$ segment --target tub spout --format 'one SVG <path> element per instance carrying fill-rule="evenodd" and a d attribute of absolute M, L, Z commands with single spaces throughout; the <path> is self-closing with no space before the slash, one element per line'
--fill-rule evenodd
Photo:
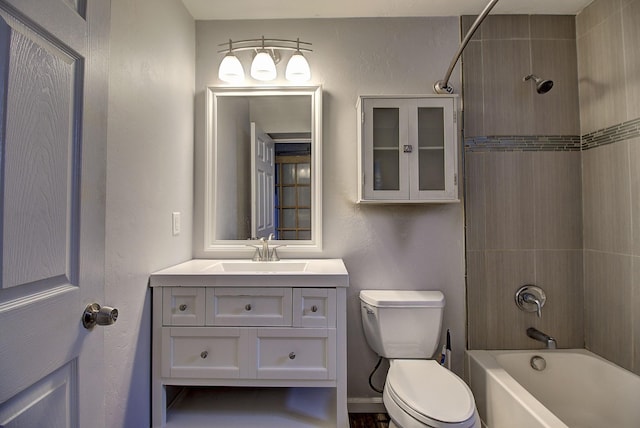
<path fill-rule="evenodd" d="M 556 349 L 557 347 L 556 340 L 552 337 L 540 331 L 533 327 L 531 327 L 526 330 L 527 335 L 531 338 L 542 342 L 546 344 L 547 349 Z"/>

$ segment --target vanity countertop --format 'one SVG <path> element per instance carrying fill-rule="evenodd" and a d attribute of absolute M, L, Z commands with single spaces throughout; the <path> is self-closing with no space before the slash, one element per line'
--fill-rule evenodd
<path fill-rule="evenodd" d="M 349 287 L 348 273 L 342 259 L 284 259 L 279 261 L 257 262 L 246 259 L 193 259 L 165 269 L 152 273 L 150 277 L 150 287 L 177 286 L 215 286 L 262 287 L 283 286 L 306 287 Z"/>

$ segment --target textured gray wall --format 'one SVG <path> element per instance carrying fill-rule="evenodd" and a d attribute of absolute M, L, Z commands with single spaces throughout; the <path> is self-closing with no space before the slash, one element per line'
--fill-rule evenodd
<path fill-rule="evenodd" d="M 441 18 L 357 19 L 280 20 L 274 21 L 197 21 L 196 97 L 202 96 L 205 86 L 222 84 L 217 78 L 217 69 L 223 54 L 217 54 L 217 45 L 229 39 L 241 39 L 261 37 L 290 38 L 313 42 L 313 52 L 307 55 L 312 71 L 311 84 L 323 84 L 323 195 L 324 249 L 322 257 L 343 257 L 352 281 L 348 294 L 348 397 L 369 397 L 378 395 L 369 388 L 367 378 L 376 361 L 376 355 L 368 348 L 362 331 L 358 295 L 360 289 L 441 289 L 447 298 L 443 327 L 451 329 L 453 340 L 453 361 L 455 370 L 461 373 L 465 334 L 463 204 L 407 206 L 360 206 L 355 203 L 357 195 L 357 121 L 355 108 L 358 94 L 431 94 L 433 82 L 442 78 L 459 44 L 459 19 L 454 17 Z M 460 92 L 459 75 L 456 71 L 452 82 Z M 197 106 L 196 122 L 203 120 L 203 111 Z M 279 63 L 281 75 L 286 62 Z M 288 84 L 281 79 L 272 84 Z M 248 84 L 257 84 L 249 79 Z"/>
<path fill-rule="evenodd" d="M 193 168 L 193 112 L 195 52 L 195 24 L 180 1 L 172 0 L 113 0 L 110 48 L 108 145 L 107 149 L 106 280 L 104 302 L 119 309 L 120 313 L 117 324 L 105 330 L 105 357 L 106 371 L 105 386 L 106 426 L 139 428 L 150 426 L 150 335 L 151 311 L 148 279 L 151 272 L 191 258 L 191 235 Z M 182 213 L 182 233 L 178 236 L 171 236 L 171 214 L 174 210 Z"/>

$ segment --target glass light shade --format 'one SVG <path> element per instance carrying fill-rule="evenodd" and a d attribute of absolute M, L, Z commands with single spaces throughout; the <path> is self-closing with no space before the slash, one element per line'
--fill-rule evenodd
<path fill-rule="evenodd" d="M 230 52 L 225 55 L 219 67 L 218 75 L 219 79 L 225 82 L 232 83 L 239 83 L 243 81 L 245 77 L 243 68 L 238 58 Z"/>
<path fill-rule="evenodd" d="M 305 82 L 309 80 L 311 76 L 310 72 L 310 68 L 308 63 L 306 59 L 300 51 L 296 51 L 291 57 L 286 67 L 285 76 L 287 80 L 295 82 Z"/>
<path fill-rule="evenodd" d="M 251 75 L 254 79 L 262 81 L 268 81 L 276 79 L 276 69 L 274 61 L 267 51 L 261 49 L 254 58 L 251 67 Z"/>

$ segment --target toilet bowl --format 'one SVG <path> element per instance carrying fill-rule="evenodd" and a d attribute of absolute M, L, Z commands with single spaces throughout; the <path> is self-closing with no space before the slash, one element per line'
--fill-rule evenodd
<path fill-rule="evenodd" d="M 391 290 L 362 290 L 360 294 L 362 319 L 367 343 L 378 355 L 389 359 L 390 365 L 383 392 L 383 402 L 392 422 L 390 427 L 407 428 L 481 428 L 472 391 L 456 374 L 440 365 L 437 361 L 431 359 L 439 344 L 443 310 L 445 305 L 444 296 L 440 291 Z"/>
<path fill-rule="evenodd" d="M 391 360 L 383 395 L 383 402 L 392 420 L 400 428 L 421 428 L 425 427 L 438 428 L 479 428 L 480 424 L 471 390 L 460 378 L 434 360 Z"/>

